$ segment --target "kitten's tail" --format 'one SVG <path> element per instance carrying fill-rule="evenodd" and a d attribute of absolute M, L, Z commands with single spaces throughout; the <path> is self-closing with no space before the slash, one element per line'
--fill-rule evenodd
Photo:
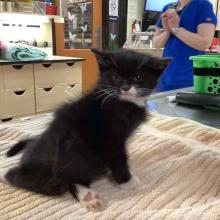
<path fill-rule="evenodd" d="M 8 157 L 11 157 L 15 155 L 26 147 L 27 143 L 31 142 L 30 141 L 30 139 L 27 139 L 23 140 L 14 145 L 12 148 L 10 148 L 6 154 Z"/>

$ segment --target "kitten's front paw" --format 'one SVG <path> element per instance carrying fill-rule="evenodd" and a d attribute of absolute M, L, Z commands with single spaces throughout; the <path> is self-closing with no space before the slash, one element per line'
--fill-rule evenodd
<path fill-rule="evenodd" d="M 97 193 L 92 190 L 88 188 L 88 189 L 81 191 L 78 196 L 79 196 L 80 203 L 89 210 L 94 211 L 101 211 L 103 209 L 103 205 L 104 206 L 102 201 L 97 194 Z"/>
<path fill-rule="evenodd" d="M 139 186 L 141 182 L 137 176 L 132 176 L 132 178 L 127 182 L 119 185 L 120 187 L 120 189 L 125 190 L 130 190 L 135 188 Z"/>

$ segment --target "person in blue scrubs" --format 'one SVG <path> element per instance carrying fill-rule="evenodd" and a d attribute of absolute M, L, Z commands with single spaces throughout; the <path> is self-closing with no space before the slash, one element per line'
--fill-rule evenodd
<path fill-rule="evenodd" d="M 181 88 L 188 87 L 193 85 L 193 65 L 189 58 L 190 56 L 201 55 L 205 53 L 205 50 L 209 48 L 212 42 L 214 36 L 217 19 L 214 13 L 212 4 L 207 0 L 180 0 L 177 2 L 171 3 L 165 6 L 158 21 L 156 31 L 153 40 L 154 47 L 159 48 L 164 48 L 163 57 L 172 57 L 173 59 L 171 63 L 161 77 L 158 87 L 158 91 L 164 91 Z"/>

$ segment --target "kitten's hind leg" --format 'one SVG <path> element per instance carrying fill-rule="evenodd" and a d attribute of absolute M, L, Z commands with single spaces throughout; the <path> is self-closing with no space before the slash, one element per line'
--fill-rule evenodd
<path fill-rule="evenodd" d="M 71 195 L 72 193 L 74 197 L 78 199 L 81 204 L 89 210 L 96 211 L 101 211 L 103 208 L 103 202 L 99 197 L 95 191 L 85 186 L 77 184 L 72 184 L 70 188 Z"/>
<path fill-rule="evenodd" d="M 51 175 L 50 175 L 42 169 L 39 168 L 39 172 L 34 169 L 29 169 L 25 167 L 20 166 L 11 169 L 4 173 L 3 172 L 3 176 L 6 181 L 7 182 L 14 186 L 26 189 L 37 193 L 44 194 L 52 196 L 60 195 L 68 191 L 68 186 L 62 182 L 58 180 L 51 178 Z"/>

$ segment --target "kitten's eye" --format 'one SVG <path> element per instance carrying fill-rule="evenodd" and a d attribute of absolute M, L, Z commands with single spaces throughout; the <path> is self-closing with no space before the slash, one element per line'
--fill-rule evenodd
<path fill-rule="evenodd" d="M 134 78 L 135 81 L 141 81 L 143 78 L 141 74 L 137 74 Z"/>

